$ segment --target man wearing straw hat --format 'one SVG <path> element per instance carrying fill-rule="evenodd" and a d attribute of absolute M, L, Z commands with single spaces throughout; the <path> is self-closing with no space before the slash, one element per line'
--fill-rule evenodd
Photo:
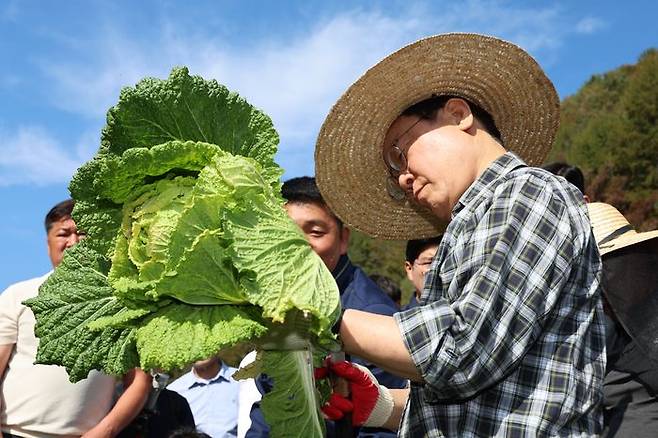
<path fill-rule="evenodd" d="M 658 230 L 641 233 L 636 232 L 625 217 L 613 206 L 603 203 L 590 203 L 588 207 L 595 237 L 598 244 L 603 263 L 605 300 L 607 352 L 608 361 L 604 385 L 604 436 L 613 437 L 654 438 L 658 429 Z"/>
<path fill-rule="evenodd" d="M 337 102 L 324 122 L 316 147 L 316 179 L 330 208 L 348 225 L 378 238 L 415 239 L 445 233 L 426 279 L 418 307 L 387 317 L 346 309 L 338 329 L 346 351 L 411 380 L 411 390 L 387 390 L 360 369 L 345 362 L 328 365 L 334 373 L 347 379 L 351 390 L 350 401 L 334 394 L 324 412 L 335 417 L 351 409 L 355 424 L 384 425 L 407 437 L 434 436 L 589 436 L 601 433 L 601 388 L 605 365 L 603 312 L 600 300 L 600 260 L 581 195 L 573 186 L 543 170 L 527 166 L 542 163 L 551 145 L 558 124 L 559 102 L 553 86 L 534 59 L 517 46 L 493 37 L 471 34 L 445 34 L 424 39 L 396 51 L 367 71 Z"/>

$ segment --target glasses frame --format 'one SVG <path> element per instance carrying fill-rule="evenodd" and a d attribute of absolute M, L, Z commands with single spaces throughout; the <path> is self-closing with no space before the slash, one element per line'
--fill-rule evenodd
<path fill-rule="evenodd" d="M 406 198 L 407 193 L 399 184 L 399 176 L 407 170 L 408 162 L 406 154 L 399 146 L 399 141 L 417 125 L 426 118 L 419 116 L 418 119 L 393 141 L 390 148 L 382 151 L 382 156 L 387 168 L 389 175 L 386 182 L 386 189 L 390 197 L 397 201 L 401 201 Z M 397 158 L 391 154 L 395 151 Z"/>
<path fill-rule="evenodd" d="M 431 266 L 432 262 L 433 262 L 433 258 L 429 260 L 425 260 L 421 262 L 419 262 L 419 259 L 414 260 L 413 265 L 420 267 L 427 267 Z"/>

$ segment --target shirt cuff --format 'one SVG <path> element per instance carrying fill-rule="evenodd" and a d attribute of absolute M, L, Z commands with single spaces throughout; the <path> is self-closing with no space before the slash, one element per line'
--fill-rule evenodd
<path fill-rule="evenodd" d="M 430 370 L 438 352 L 445 340 L 443 335 L 453 323 L 455 319 L 455 312 L 444 298 L 430 304 L 417 307 L 396 313 L 394 317 L 402 335 L 403 341 L 415 365 L 425 380 Z"/>

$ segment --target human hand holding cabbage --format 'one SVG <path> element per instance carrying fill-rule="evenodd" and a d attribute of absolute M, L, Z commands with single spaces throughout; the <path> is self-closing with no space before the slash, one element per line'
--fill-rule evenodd
<path fill-rule="evenodd" d="M 339 420 L 349 415 L 354 426 L 381 427 L 385 425 L 393 413 L 394 401 L 389 389 L 380 385 L 372 373 L 365 367 L 351 362 L 326 360 L 324 367 L 315 370 L 315 376 L 318 381 L 328 378 L 333 380 L 333 391 L 323 406 L 322 411 L 327 418 L 333 420 Z"/>

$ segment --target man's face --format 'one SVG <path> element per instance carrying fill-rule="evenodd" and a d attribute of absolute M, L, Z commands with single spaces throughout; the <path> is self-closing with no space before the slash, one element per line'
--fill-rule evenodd
<path fill-rule="evenodd" d="M 408 279 L 411 281 L 415 288 L 417 298 L 424 286 L 425 276 L 431 264 L 433 258 L 438 248 L 438 245 L 431 245 L 422 250 L 414 262 L 405 261 L 405 269 Z"/>
<path fill-rule="evenodd" d="M 73 220 L 69 216 L 53 223 L 47 234 L 48 255 L 54 268 L 59 265 L 63 257 L 64 250 L 71 247 L 80 241 L 81 237 L 78 233 L 77 228 Z"/>
<path fill-rule="evenodd" d="M 219 359 L 217 356 L 213 356 L 213 357 L 206 359 L 194 362 L 193 367 L 193 368 L 198 369 L 206 369 L 215 365 L 219 364 Z"/>
<path fill-rule="evenodd" d="M 336 266 L 341 255 L 347 252 L 349 236 L 349 229 L 340 227 L 335 217 L 324 207 L 315 203 L 287 203 L 285 207 L 290 218 L 301 228 L 312 248 L 321 258 L 329 270 L 333 270 Z"/>
<path fill-rule="evenodd" d="M 384 142 L 384 154 L 395 145 L 406 155 L 407 168 L 403 170 L 398 179 L 400 185 L 409 195 L 412 200 L 427 208 L 443 221 L 449 221 L 452 209 L 462 195 L 478 176 L 478 156 L 473 146 L 472 123 L 473 118 L 451 111 L 455 105 L 450 105 L 450 110 L 446 109 L 452 101 L 464 102 L 467 111 L 470 115 L 467 104 L 462 99 L 451 99 L 445 108 L 439 110 L 433 120 L 421 120 L 416 116 L 400 116 L 393 123 L 386 134 Z"/>

